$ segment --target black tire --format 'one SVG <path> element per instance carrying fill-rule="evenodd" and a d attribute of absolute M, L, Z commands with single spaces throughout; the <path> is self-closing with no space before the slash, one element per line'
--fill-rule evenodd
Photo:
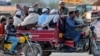
<path fill-rule="evenodd" d="M 100 49 L 98 50 L 96 50 L 94 46 L 92 46 L 92 50 L 93 56 L 100 56 Z"/>
<path fill-rule="evenodd" d="M 43 50 L 51 50 L 51 46 L 48 44 L 46 45 L 44 45 L 42 46 Z M 50 56 L 52 53 L 52 51 L 43 51 L 43 55 L 41 56 Z"/>
<path fill-rule="evenodd" d="M 44 51 L 43 54 L 43 56 L 50 56 L 52 52 L 50 51 Z"/>
<path fill-rule="evenodd" d="M 41 46 L 38 44 L 32 44 L 31 46 L 33 51 L 31 55 L 30 52 L 31 49 L 29 45 L 26 45 L 26 46 L 24 50 L 25 56 L 42 56 L 43 53 L 42 50 Z"/>

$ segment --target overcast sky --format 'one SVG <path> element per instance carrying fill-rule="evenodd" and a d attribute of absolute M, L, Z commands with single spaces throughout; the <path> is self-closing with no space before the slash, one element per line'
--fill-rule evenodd
<path fill-rule="evenodd" d="M 11 2 L 13 0 L 0 0 L 0 1 Z"/>

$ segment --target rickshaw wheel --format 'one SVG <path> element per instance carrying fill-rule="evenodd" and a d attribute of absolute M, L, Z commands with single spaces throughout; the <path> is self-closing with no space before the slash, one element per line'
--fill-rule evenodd
<path fill-rule="evenodd" d="M 43 51 L 43 55 L 41 56 L 50 56 L 52 53 L 52 51 Z M 46 46 L 42 46 L 43 48 L 43 50 L 50 50 L 51 48 L 51 47 L 48 43 Z"/>
<path fill-rule="evenodd" d="M 52 52 L 50 51 L 44 51 L 43 54 L 43 56 L 50 56 Z"/>

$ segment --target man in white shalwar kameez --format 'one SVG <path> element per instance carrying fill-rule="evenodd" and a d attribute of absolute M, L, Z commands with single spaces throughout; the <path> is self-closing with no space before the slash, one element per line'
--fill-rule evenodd
<path fill-rule="evenodd" d="M 29 14 L 24 20 L 21 24 L 21 26 L 24 26 L 30 24 L 36 24 L 38 20 L 39 16 L 39 15 L 35 13 L 33 8 L 29 8 L 28 12 L 29 10 Z"/>
<path fill-rule="evenodd" d="M 14 19 L 14 23 L 13 24 L 14 26 L 18 26 L 18 23 L 19 25 L 22 21 L 21 16 L 21 11 L 17 11 L 15 16 L 13 17 Z"/>
<path fill-rule="evenodd" d="M 56 9 L 52 9 L 50 12 L 50 13 L 47 18 L 46 20 L 42 25 L 42 27 L 44 27 L 53 25 L 58 21 L 59 17 L 59 16 Z M 50 24 L 51 22 L 51 25 Z"/>

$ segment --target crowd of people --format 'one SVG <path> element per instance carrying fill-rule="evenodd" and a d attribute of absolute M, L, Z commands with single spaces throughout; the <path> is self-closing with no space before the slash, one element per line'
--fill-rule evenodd
<path fill-rule="evenodd" d="M 37 30 L 41 30 L 46 29 L 53 28 L 55 27 L 57 22 L 58 22 L 58 20 L 60 21 L 59 30 L 63 32 L 65 35 L 65 36 L 73 38 L 74 42 L 75 40 L 76 45 L 77 43 L 80 38 L 80 32 L 82 31 L 76 31 L 75 29 L 78 27 L 83 27 L 84 23 L 84 22 L 79 13 L 76 9 L 76 11 L 69 11 L 69 9 L 65 7 L 65 3 L 61 1 L 60 3 L 59 1 L 59 10 L 55 9 L 45 8 L 42 9 L 38 7 L 38 4 L 33 5 L 35 6 L 30 7 L 24 6 L 22 10 L 22 7 L 18 4 L 16 5 L 17 9 L 15 13 L 15 16 L 11 17 L 8 18 L 8 21 L 6 25 L 6 19 L 5 17 L 1 17 L 0 20 L 0 40 L 2 40 L 2 39 L 4 35 L 4 33 L 6 33 L 8 37 L 7 39 L 8 43 L 10 40 L 13 44 L 12 45 L 11 51 L 10 49 L 10 54 L 13 54 L 14 53 L 14 49 L 16 46 L 18 42 L 18 38 L 17 40 L 15 33 L 16 35 L 16 27 L 19 26 L 24 26 L 28 25 L 33 24 L 37 27 Z M 3 26 L 7 25 L 6 26 L 6 27 Z M 0 42 L 0 44 L 1 43 L 3 42 Z"/>

